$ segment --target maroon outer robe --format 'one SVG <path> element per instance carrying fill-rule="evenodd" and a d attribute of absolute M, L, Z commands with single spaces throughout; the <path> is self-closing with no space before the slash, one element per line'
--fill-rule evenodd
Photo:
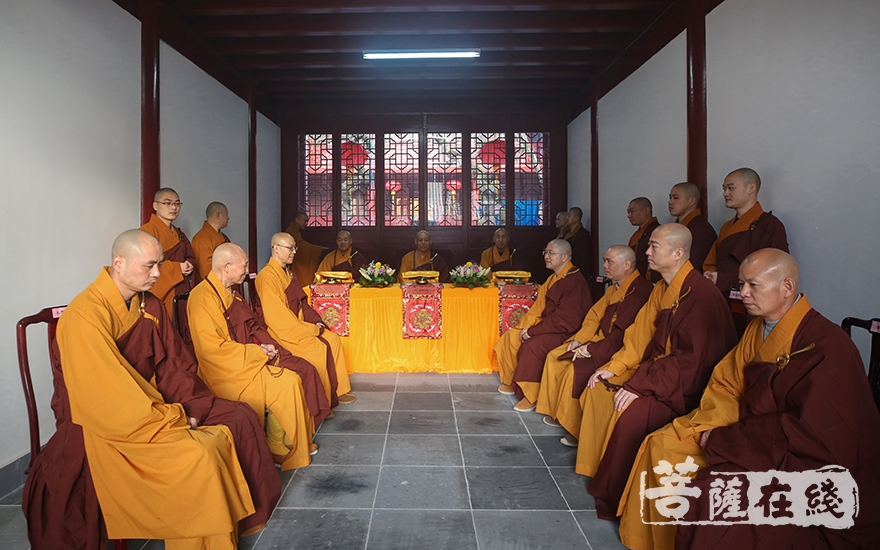
<path fill-rule="evenodd" d="M 163 302 L 149 293 L 144 293 L 145 310 L 159 321 L 158 327 L 153 320 L 143 316 L 116 341 L 123 355 L 146 381 L 156 377 L 156 383 L 166 402 L 181 403 L 187 415 L 196 418 L 200 425 L 224 424 L 232 433 L 238 458 L 257 512 L 239 521 L 239 533 L 267 523 L 280 497 L 281 485 L 258 417 L 246 404 L 215 398 L 197 374 L 197 362 L 172 326 Z M 28 535 L 33 549 L 101 549 L 107 546 L 107 535 L 85 454 L 81 427 L 70 421 L 69 402 L 61 368 L 57 344 L 53 342 L 51 355 L 55 390 L 51 405 L 56 414 L 56 432 L 36 459 L 26 482 L 22 506 L 28 522 Z"/>
<path fill-rule="evenodd" d="M 518 398 L 522 399 L 524 395 L 517 382 L 531 382 L 540 383 L 547 354 L 577 332 L 580 328 L 584 318 L 592 306 L 593 300 L 587 283 L 582 274 L 574 267 L 550 287 L 546 294 L 545 305 L 539 322 L 527 329 L 529 338 L 522 342 L 517 353 L 517 365 L 514 372 L 512 385 Z"/>
<path fill-rule="evenodd" d="M 617 508 L 639 448 L 645 436 L 697 407 L 714 367 L 737 343 L 736 334 L 726 301 L 712 282 L 693 268 L 682 283 L 678 310 L 667 309 L 660 312 L 656 320 L 654 338 L 645 350 L 641 363 L 633 377 L 624 384 L 624 388 L 639 395 L 620 416 L 595 475 L 588 487 L 588 492 L 596 498 L 597 516 L 603 519 L 616 519 Z M 670 354 L 660 357 L 665 353 L 667 340 L 669 340 Z"/>
<path fill-rule="evenodd" d="M 711 481 L 711 471 L 737 472 L 774 470 L 792 472 L 816 469 L 828 465 L 839 465 L 848 469 L 857 483 L 859 495 L 859 512 L 851 529 L 831 529 L 824 527 L 745 525 L 705 526 L 679 525 L 676 532 L 676 548 L 726 548 L 775 549 L 784 548 L 880 548 L 880 415 L 873 401 L 858 350 L 842 329 L 812 309 L 807 313 L 794 335 L 791 348 L 793 352 L 815 343 L 815 348 L 792 356 L 788 365 L 781 370 L 773 363 L 755 361 L 745 366 L 743 395 L 740 402 L 739 421 L 729 426 L 715 428 L 708 438 L 704 454 L 709 466 L 700 471 L 691 486 L 700 487 L 705 495 Z M 692 502 L 684 520 L 708 519 L 708 509 L 700 507 L 709 501 L 702 498 Z"/>
<path fill-rule="evenodd" d="M 510 252 L 509 259 L 498 262 L 490 267 L 492 272 L 499 271 L 518 271 L 523 270 L 527 271 L 528 267 L 522 257 L 518 252 L 517 249 L 509 248 Z"/>
<path fill-rule="evenodd" d="M 356 250 L 349 256 L 349 260 L 336 264 L 331 267 L 330 271 L 346 271 L 352 274 L 353 279 L 357 281 L 361 275 L 359 271 L 363 267 L 367 266 L 369 262 L 363 254 Z M 330 257 L 336 255 L 336 250 L 329 252 Z"/>
<path fill-rule="evenodd" d="M 445 259 L 439 253 L 430 262 L 416 266 L 412 269 L 415 271 L 435 271 L 439 272 L 439 282 L 446 283 L 451 283 L 450 273 L 450 269 L 447 265 Z"/>
<path fill-rule="evenodd" d="M 647 226 L 636 243 L 631 246 L 636 254 L 636 267 L 643 277 L 653 283 L 659 282 L 662 278 L 659 273 L 649 270 L 646 253 L 651 235 L 656 228 L 661 224 L 654 217 Z"/>
<path fill-rule="evenodd" d="M 623 300 L 608 306 L 600 322 L 600 328 L 605 336 L 601 341 L 590 343 L 588 350 L 591 356 L 587 358 L 579 357 L 574 361 L 574 378 L 571 398 L 578 399 L 585 389 L 590 377 L 598 369 L 608 363 L 613 355 L 622 347 L 624 332 L 634 321 L 639 311 L 647 301 L 653 290 L 653 285 L 642 277 L 635 277 Z"/>
<path fill-rule="evenodd" d="M 169 249 L 164 251 L 164 261 L 181 262 L 189 261 L 194 266 L 198 265 L 194 250 L 189 239 L 180 229 L 175 226 L 180 242 Z M 195 268 L 193 272 L 190 276 L 184 277 L 184 280 L 176 285 L 174 289 L 174 295 L 178 295 L 186 293 L 194 287 L 194 278 L 199 277 Z"/>
<path fill-rule="evenodd" d="M 322 382 L 315 367 L 305 359 L 293 355 L 270 335 L 261 315 L 254 312 L 250 307 L 238 294 L 234 294 L 234 298 L 231 306 L 226 312 L 228 316 L 227 321 L 232 339 L 241 344 L 255 343 L 273 345 L 278 353 L 280 367 L 296 372 L 300 376 L 309 413 L 313 416 L 316 428 L 327 416 L 331 410 L 331 405 L 326 396 Z M 259 300 L 257 304 L 259 309 Z"/>
<path fill-rule="evenodd" d="M 590 232 L 583 227 L 579 222 L 574 228 L 567 232 L 564 238 L 568 241 L 572 249 L 572 255 L 571 260 L 573 265 L 579 269 L 584 277 L 588 277 L 592 273 L 591 256 L 592 252 L 591 245 L 591 237 Z"/>
<path fill-rule="evenodd" d="M 717 239 L 717 234 L 715 230 L 712 226 L 702 214 L 698 214 L 690 219 L 686 226 L 691 231 L 692 237 L 692 242 L 690 254 L 690 260 L 695 269 L 702 271 L 703 264 L 710 250 Z"/>

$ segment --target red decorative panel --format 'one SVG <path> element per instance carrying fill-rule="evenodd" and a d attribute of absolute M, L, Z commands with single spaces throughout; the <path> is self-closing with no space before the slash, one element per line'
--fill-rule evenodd
<path fill-rule="evenodd" d="M 385 134 L 385 158 L 384 177 L 385 199 L 385 226 L 414 226 L 419 224 L 419 134 L 415 133 Z"/>
<path fill-rule="evenodd" d="M 507 331 L 518 326 L 520 321 L 533 305 L 537 297 L 538 285 L 530 283 L 528 284 L 507 284 L 498 286 L 499 300 L 499 331 L 501 335 Z"/>
<path fill-rule="evenodd" d="M 315 284 L 310 286 L 310 294 L 312 306 L 320 315 L 324 324 L 333 332 L 340 336 L 350 336 L 350 284 Z"/>
<path fill-rule="evenodd" d="M 462 133 L 427 133 L 427 202 L 428 216 L 427 225 L 442 226 L 462 226 Z"/>
<path fill-rule="evenodd" d="M 546 166 L 545 133 L 514 133 L 514 140 L 515 151 L 514 164 L 515 225 L 532 226 L 544 225 L 546 204 L 545 174 Z"/>
<path fill-rule="evenodd" d="M 341 139 L 341 226 L 372 226 L 376 225 L 375 198 L 375 134 L 342 134 Z"/>
<path fill-rule="evenodd" d="M 477 226 L 496 226 L 505 224 L 506 216 L 506 145 L 504 133 L 471 133 L 471 224 Z"/>
<path fill-rule="evenodd" d="M 401 285 L 403 308 L 403 339 L 438 339 L 442 337 L 442 291 L 443 285 L 439 283 L 425 285 L 409 284 Z"/>
<path fill-rule="evenodd" d="M 309 226 L 333 226 L 332 205 L 332 134 L 306 134 L 300 136 L 300 147 L 302 175 L 299 191 L 299 208 L 309 214 Z"/>

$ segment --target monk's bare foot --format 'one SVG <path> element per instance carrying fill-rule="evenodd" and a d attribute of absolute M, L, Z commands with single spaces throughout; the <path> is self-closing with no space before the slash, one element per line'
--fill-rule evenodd
<path fill-rule="evenodd" d="M 526 412 L 534 410 L 536 408 L 536 404 L 529 401 L 528 399 L 524 397 L 514 406 L 514 410 L 518 412 Z"/>
<path fill-rule="evenodd" d="M 572 435 L 568 433 L 560 439 L 560 443 L 566 446 L 571 447 L 578 447 L 578 439 Z"/>
<path fill-rule="evenodd" d="M 546 425 L 553 427 L 559 427 L 562 425 L 558 422 L 559 421 L 548 415 L 543 417 L 543 423 Z"/>
<path fill-rule="evenodd" d="M 314 442 L 309 445 L 309 454 L 312 456 L 316 455 L 318 451 L 319 446 Z"/>
<path fill-rule="evenodd" d="M 515 392 L 514 388 L 508 385 L 504 384 L 503 384 L 498 387 L 499 394 L 500 393 L 507 395 L 513 395 L 516 393 Z"/>
<path fill-rule="evenodd" d="M 356 401 L 356 396 L 350 393 L 349 393 L 338 396 L 338 401 L 340 405 L 345 405 L 353 403 Z"/>
<path fill-rule="evenodd" d="M 335 413 L 331 410 L 325 418 L 328 419 L 333 418 L 335 417 Z"/>

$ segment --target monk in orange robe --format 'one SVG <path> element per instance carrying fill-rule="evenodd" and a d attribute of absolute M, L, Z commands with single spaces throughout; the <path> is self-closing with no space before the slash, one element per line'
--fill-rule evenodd
<path fill-rule="evenodd" d="M 222 202 L 210 202 L 206 209 L 206 219 L 202 227 L 193 237 L 192 244 L 197 263 L 193 278 L 196 284 L 202 280 L 212 270 L 212 258 L 215 247 L 231 241 L 222 231 L 229 224 L 229 214 L 227 208 Z"/>
<path fill-rule="evenodd" d="M 805 296 L 798 292 L 798 266 L 788 254 L 774 249 L 765 249 L 747 256 L 740 267 L 741 291 L 747 311 L 754 317 L 739 344 L 716 365 L 698 408 L 649 435 L 642 443 L 619 506 L 621 540 L 627 547 L 637 549 L 706 548 L 868 548 L 876 545 L 880 524 L 880 445 L 876 436 L 880 431 L 880 416 L 874 405 L 858 351 L 844 331 L 814 310 Z M 705 504 L 713 472 L 805 471 L 836 464 L 847 468 L 858 485 L 859 511 L 853 527 L 846 529 L 759 525 L 649 525 L 644 522 L 668 522 L 649 501 L 641 517 L 639 493 L 640 477 L 645 472 L 647 488 L 661 485 L 653 468 L 663 459 L 678 465 L 691 457 L 699 468 L 689 486 L 702 489 L 702 498 L 692 501 L 683 521 L 709 520 Z"/>
<path fill-rule="evenodd" d="M 717 238 L 715 230 L 702 214 L 699 208 L 700 194 L 699 188 L 692 183 L 683 182 L 673 186 L 669 194 L 668 209 L 671 215 L 676 217 L 676 222 L 686 226 L 691 232 L 693 239 L 690 260 L 694 268 L 701 271 L 705 259 Z"/>
<path fill-rule="evenodd" d="M 658 282 L 662 277 L 655 272 L 651 272 L 646 255 L 650 238 L 654 230 L 660 225 L 657 219 L 653 214 L 653 207 L 651 201 L 645 197 L 637 197 L 630 202 L 627 209 L 627 216 L 631 224 L 638 228 L 630 238 L 628 244 L 634 250 L 636 257 L 636 266 L 638 270 L 645 278 L 653 283 Z"/>
<path fill-rule="evenodd" d="M 298 248 L 298 253 L 295 262 L 291 265 L 290 269 L 296 276 L 298 281 L 307 285 L 314 280 L 315 274 L 325 252 L 325 248 L 321 246 L 311 244 L 304 239 L 301 232 L 308 225 L 309 217 L 308 213 L 300 211 L 295 217 L 293 222 L 290 223 L 285 232 L 293 237 Z"/>
<path fill-rule="evenodd" d="M 663 281 L 656 284 L 650 298 L 625 333 L 623 346 L 608 363 L 593 374 L 582 397 L 583 413 L 576 466 L 577 473 L 593 477 L 587 489 L 596 499 L 597 516 L 604 519 L 613 519 L 634 458 L 641 442 L 646 435 L 696 407 L 714 365 L 736 344 L 736 335 L 722 294 L 688 262 L 691 232 L 681 224 L 672 223 L 659 226 L 652 235 L 647 253 L 651 269 L 662 275 Z M 601 380 L 614 385 L 607 387 Z"/>
<path fill-rule="evenodd" d="M 171 223 L 179 216 L 182 204 L 178 194 L 172 188 L 163 188 L 155 192 L 153 206 L 155 212 L 147 223 L 140 228 L 158 239 L 164 250 L 164 261 L 161 266 L 159 278 L 151 291 L 165 303 L 169 315 L 173 315 L 173 300 L 176 295 L 183 294 L 193 288 L 193 277 L 198 275 L 195 268 L 197 260 L 191 244 L 186 235 Z"/>
<path fill-rule="evenodd" d="M 247 403 L 262 418 L 267 409 L 266 428 L 269 446 L 275 460 L 286 470 L 307 466 L 318 447 L 312 441 L 315 425 L 304 394 L 302 377 L 286 361 L 282 364 L 279 349 L 271 342 L 255 341 L 257 333 L 249 331 L 247 320 L 249 309 L 240 296 L 232 292 L 231 286 L 242 283 L 248 272 L 248 261 L 245 253 L 237 244 L 225 243 L 215 248 L 211 273 L 191 292 L 187 305 L 190 329 L 196 354 L 199 361 L 199 373 L 214 393 L 218 396 Z"/>
<path fill-rule="evenodd" d="M 487 249 L 482 252 L 480 262 L 481 267 L 485 268 L 489 268 L 493 271 L 511 271 L 524 270 L 525 266 L 520 257 L 516 255 L 517 249 L 512 250 L 508 247 L 509 239 L 508 231 L 503 226 L 495 230 L 493 237 L 494 246 Z"/>
<path fill-rule="evenodd" d="M 539 390 L 536 411 L 545 415 L 544 424 L 564 427 L 568 433 L 561 440 L 564 445 L 576 447 L 583 413 L 579 400 L 589 378 L 598 368 L 606 364 L 622 345 L 624 332 L 631 324 L 653 290 L 653 285 L 641 276 L 635 268 L 635 258 L 632 249 L 625 245 L 614 245 L 607 250 L 603 259 L 603 266 L 606 277 L 613 283 L 602 298 L 590 309 L 578 332 L 564 343 L 548 353 L 545 362 Z"/>
<path fill-rule="evenodd" d="M 563 233 L 562 238 L 569 242 L 572 249 L 572 262 L 581 272 L 587 279 L 592 272 L 592 245 L 590 232 L 582 226 L 583 209 L 576 207 L 572 207 L 567 211 L 565 231 Z"/>
<path fill-rule="evenodd" d="M 317 272 L 332 271 L 346 271 L 352 274 L 353 281 L 357 281 L 360 276 L 359 270 L 370 262 L 360 252 L 352 248 L 353 241 L 350 231 L 343 230 L 338 233 L 336 241 L 337 247 L 334 251 L 326 255 L 317 268 Z"/>
<path fill-rule="evenodd" d="M 415 243 L 416 249 L 404 255 L 398 270 L 398 276 L 401 277 L 404 272 L 411 271 L 437 271 L 439 274 L 439 282 L 451 282 L 450 274 L 450 270 L 446 263 L 445 259 L 440 255 L 431 251 L 432 239 L 428 231 L 422 230 L 416 234 Z"/>
<path fill-rule="evenodd" d="M 258 274 L 255 282 L 260 304 L 257 311 L 267 326 L 271 335 L 286 349 L 294 355 L 303 358 L 316 367 L 328 400 L 332 406 L 354 403 L 356 397 L 350 393 L 351 387 L 349 380 L 347 365 L 339 336 L 330 331 L 322 321 L 320 316 L 309 304 L 301 284 L 289 269 L 297 254 L 296 241 L 288 233 L 278 233 L 272 236 L 271 245 L 272 255 L 268 263 Z"/>
<path fill-rule="evenodd" d="M 549 242 L 544 252 L 545 266 L 554 273 L 538 288 L 538 295 L 535 302 L 517 326 L 504 333 L 495 344 L 494 349 L 499 363 L 500 393 L 515 394 L 521 399 L 514 408 L 521 413 L 535 408 L 539 393 L 539 387 L 547 354 L 575 333 L 592 305 L 592 299 L 587 282 L 570 260 L 571 248 L 567 241 L 556 239 Z"/>
<path fill-rule="evenodd" d="M 263 527 L 280 495 L 280 485 L 256 416 L 246 408 L 213 397 L 195 373 L 196 364 L 172 329 L 162 302 L 147 292 L 159 277 L 162 246 L 144 231 L 130 230 L 114 241 L 112 265 L 101 271 L 96 281 L 72 301 L 59 320 L 54 366 L 56 392 L 53 401 L 59 428 L 35 463 L 26 488 L 23 505 L 29 520 L 29 533 L 34 548 L 105 548 L 107 539 L 166 539 L 165 548 L 236 548 L 237 528 L 251 530 Z"/>
<path fill-rule="evenodd" d="M 703 265 L 704 275 L 715 283 L 721 292 L 729 299 L 730 307 L 738 332 L 741 336 L 751 318 L 747 314 L 741 300 L 738 296 L 738 272 L 741 261 L 751 253 L 764 248 L 774 248 L 788 252 L 788 246 L 785 228 L 781 221 L 770 212 L 764 212 L 758 200 L 758 195 L 761 185 L 760 176 L 751 168 L 742 168 L 732 172 L 725 178 L 723 186 L 725 205 L 736 212 L 735 217 L 722 225 L 718 238 L 711 248 Z"/>

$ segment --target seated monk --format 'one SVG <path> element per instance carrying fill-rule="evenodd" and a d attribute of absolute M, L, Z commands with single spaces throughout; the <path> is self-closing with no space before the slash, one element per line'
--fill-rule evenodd
<path fill-rule="evenodd" d="M 270 449 L 276 462 L 285 470 L 307 466 L 318 448 L 311 440 L 315 430 L 315 419 L 320 420 L 327 416 L 328 406 L 320 401 L 320 386 L 314 369 L 303 360 L 286 354 L 256 322 L 252 310 L 231 287 L 242 283 L 248 272 L 248 260 L 244 251 L 232 242 L 216 247 L 212 260 L 212 272 L 191 292 L 187 305 L 190 330 L 199 364 L 199 373 L 217 396 L 247 403 L 262 418 L 267 410 L 266 429 Z"/>
<path fill-rule="evenodd" d="M 323 390 L 331 406 L 354 403 L 356 397 L 350 393 L 351 387 L 348 375 L 347 365 L 339 336 L 330 331 L 322 321 L 320 316 L 310 305 L 300 282 L 288 267 L 294 262 L 298 247 L 292 236 L 286 233 L 278 233 L 272 236 L 271 245 L 272 254 L 268 263 L 258 274 L 255 282 L 260 304 L 257 311 L 267 326 L 271 335 L 289 352 L 308 361 L 316 368 L 323 385 Z"/>
<path fill-rule="evenodd" d="M 589 493 L 595 497 L 597 514 L 601 519 L 613 519 L 632 464 L 641 441 L 651 432 L 696 407 L 714 365 L 736 344 L 736 335 L 724 298 L 715 286 L 701 275 L 688 261 L 692 235 L 686 227 L 676 222 L 659 226 L 650 237 L 647 255 L 650 268 L 664 278 L 656 284 L 648 300 L 624 335 L 623 346 L 606 365 L 595 371 L 581 397 L 583 411 L 576 466 L 576 473 L 593 477 L 588 486 Z M 608 387 L 602 380 L 614 385 Z"/>
<path fill-rule="evenodd" d="M 352 237 L 349 231 L 343 230 L 338 233 L 336 241 L 337 249 L 325 256 L 316 270 L 318 273 L 326 271 L 346 271 L 352 274 L 353 279 L 357 281 L 360 276 L 359 269 L 367 265 L 369 262 L 362 254 L 352 248 Z"/>
<path fill-rule="evenodd" d="M 172 223 L 179 215 L 183 203 L 179 199 L 179 195 L 172 188 L 162 188 L 155 193 L 153 205 L 154 213 L 148 222 L 139 228 L 159 239 L 164 251 L 164 260 L 161 265 L 160 275 L 152 289 L 152 293 L 165 303 L 169 316 L 173 314 L 173 300 L 176 295 L 183 294 L 193 288 L 193 277 L 198 275 L 195 268 L 197 260 L 191 244 L 186 235 Z"/>
<path fill-rule="evenodd" d="M 192 246 L 196 259 L 196 284 L 202 280 L 212 269 L 212 258 L 214 250 L 219 245 L 231 241 L 221 230 L 228 226 L 229 220 L 228 208 L 222 203 L 214 201 L 209 204 L 206 209 L 206 218 L 201 229 L 195 234 L 192 240 Z"/>
<path fill-rule="evenodd" d="M 575 333 L 592 305 L 592 299 L 588 284 L 580 272 L 570 261 L 571 250 L 568 241 L 556 239 L 549 242 L 543 253 L 546 267 L 554 272 L 539 288 L 536 301 L 516 327 L 505 332 L 496 343 L 494 347 L 500 369 L 499 376 L 502 383 L 498 391 L 504 394 L 514 394 L 521 399 L 513 409 L 522 412 L 533 410 L 539 394 L 539 386 L 547 353 L 558 346 Z"/>
<path fill-rule="evenodd" d="M 620 536 L 626 547 L 641 549 L 701 548 L 876 548 L 880 526 L 880 442 L 880 416 L 873 402 L 858 349 L 841 329 L 814 310 L 806 297 L 798 292 L 799 267 L 787 253 L 769 247 L 747 256 L 739 268 L 741 295 L 747 312 L 754 317 L 739 344 L 716 365 L 698 408 L 649 435 L 641 445 L 617 511 L 621 515 Z M 646 487 L 660 486 L 654 469 L 661 459 L 677 465 L 691 457 L 699 468 L 688 486 L 702 489 L 702 497 L 690 501 L 684 521 L 708 520 L 708 493 L 714 472 L 762 472 L 770 470 L 798 472 L 836 464 L 848 469 L 858 486 L 858 514 L 851 528 L 833 529 L 821 526 L 757 525 L 647 525 L 645 521 L 668 522 L 650 503 L 640 515 L 639 478 L 646 472 Z"/>
<path fill-rule="evenodd" d="M 525 267 L 520 257 L 516 255 L 517 249 L 510 250 L 508 246 L 509 238 L 508 232 L 503 226 L 495 230 L 493 237 L 494 246 L 489 248 L 482 252 L 480 263 L 481 267 L 486 268 L 491 268 L 492 271 L 512 271 L 525 270 Z"/>
<path fill-rule="evenodd" d="M 627 216 L 630 223 L 638 228 L 631 237 L 628 244 L 635 252 L 637 269 L 645 278 L 653 283 L 658 282 L 661 278 L 658 273 L 650 271 L 646 254 L 650 238 L 654 230 L 660 225 L 657 219 L 653 214 L 652 202 L 647 197 L 637 197 L 630 202 L 627 209 Z"/>
<path fill-rule="evenodd" d="M 298 254 L 295 262 L 289 267 L 300 282 L 307 284 L 314 280 L 314 276 L 321 261 L 325 248 L 317 245 L 311 244 L 304 239 L 301 231 L 307 227 L 309 219 L 308 213 L 300 211 L 296 215 L 294 221 L 290 223 L 285 232 L 291 235 L 297 244 L 298 248 Z"/>
<path fill-rule="evenodd" d="M 56 431 L 33 464 L 24 488 L 23 506 L 33 549 L 106 549 L 108 536 L 117 539 L 166 539 L 165 548 L 236 548 L 237 534 L 247 535 L 263 528 L 280 496 L 281 488 L 257 415 L 244 405 L 214 397 L 197 375 L 197 364 L 172 325 L 163 303 L 148 292 L 159 276 L 162 253 L 161 243 L 144 231 L 132 230 L 122 233 L 113 244 L 111 265 L 101 270 L 95 282 L 73 300 L 60 318 L 51 356 L 55 391 L 51 404 L 56 414 Z"/>
<path fill-rule="evenodd" d="M 439 282 L 451 283 L 450 270 L 446 263 L 445 259 L 437 253 L 432 253 L 431 250 L 432 239 L 428 231 L 422 230 L 417 233 L 415 240 L 416 250 L 410 252 L 403 256 L 398 273 L 398 277 L 402 277 L 402 274 L 408 271 L 437 271 L 439 274 Z"/>
<path fill-rule="evenodd" d="M 583 411 L 580 404 L 580 397 L 590 376 L 600 367 L 606 364 L 622 345 L 624 332 L 631 324 L 653 290 L 653 286 L 635 270 L 635 258 L 632 249 L 625 245 L 614 245 L 607 250 L 603 259 L 603 267 L 606 278 L 613 282 L 601 299 L 593 305 L 584 319 L 579 331 L 564 343 L 548 353 L 545 362 L 539 390 L 536 411 L 547 416 L 543 419 L 545 424 L 564 427 L 568 433 L 560 440 L 564 445 L 575 447 L 577 443 Z"/>

